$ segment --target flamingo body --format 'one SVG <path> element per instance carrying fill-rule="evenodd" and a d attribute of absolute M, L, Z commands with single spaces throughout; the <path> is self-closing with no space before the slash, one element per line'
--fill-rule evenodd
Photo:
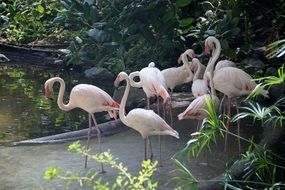
<path fill-rule="evenodd" d="M 236 64 L 233 62 L 229 60 L 220 60 L 222 61 L 218 61 L 215 67 L 215 71 L 216 71 L 222 68 L 227 67 L 236 67 Z"/>
<path fill-rule="evenodd" d="M 194 119 L 201 120 L 207 117 L 208 115 L 206 111 L 204 111 L 208 109 L 206 102 L 206 98 L 210 98 L 213 100 L 216 107 L 216 111 L 218 109 L 219 105 L 220 102 L 218 97 L 215 95 L 206 94 L 201 96 L 200 96 L 193 100 L 190 104 L 186 109 L 186 110 L 178 115 L 178 119 L 180 120 L 185 119 Z"/>
<path fill-rule="evenodd" d="M 60 82 L 60 87 L 57 100 L 57 103 L 60 109 L 64 111 L 68 111 L 76 108 L 80 108 L 84 110 L 89 113 L 89 127 L 87 145 L 87 149 L 89 148 L 92 126 L 91 119 L 92 119 L 97 129 L 97 134 L 99 145 L 100 153 L 101 151 L 101 143 L 100 139 L 101 137 L 101 133 L 97 125 L 94 114 L 96 112 L 108 111 L 109 115 L 113 118 L 116 118 L 116 113 L 110 112 L 113 110 L 119 110 L 120 105 L 111 98 L 111 96 L 101 89 L 95 86 L 87 84 L 79 84 L 74 87 L 73 88 L 70 93 L 69 103 L 64 105 L 63 100 L 63 96 L 65 89 L 65 83 L 63 79 L 59 77 L 55 77 L 48 79 L 45 83 L 45 96 L 50 99 L 53 86 L 55 82 Z M 85 169 L 87 166 L 87 156 L 85 159 Z M 101 163 L 101 171 L 104 172 L 103 165 Z"/>

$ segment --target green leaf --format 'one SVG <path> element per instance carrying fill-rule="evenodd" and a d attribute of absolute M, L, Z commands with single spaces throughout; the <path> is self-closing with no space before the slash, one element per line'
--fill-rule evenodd
<path fill-rule="evenodd" d="M 184 7 L 188 5 L 193 1 L 191 0 L 176 0 L 176 5 L 179 7 Z"/>
<path fill-rule="evenodd" d="M 55 18 L 54 18 L 53 22 L 54 24 L 63 23 L 65 21 L 66 17 L 64 16 L 59 16 Z"/>
<path fill-rule="evenodd" d="M 37 11 L 41 13 L 44 13 L 44 9 L 45 10 L 43 6 L 42 5 L 38 5 L 37 7 Z"/>
<path fill-rule="evenodd" d="M 194 18 L 189 17 L 184 19 L 180 22 L 180 26 L 182 27 L 184 27 L 188 26 L 194 22 Z"/>

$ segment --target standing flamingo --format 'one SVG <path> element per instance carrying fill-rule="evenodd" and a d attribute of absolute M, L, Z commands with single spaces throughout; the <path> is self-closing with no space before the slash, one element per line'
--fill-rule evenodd
<path fill-rule="evenodd" d="M 201 120 L 208 117 L 208 115 L 206 111 L 204 111 L 208 109 L 206 102 L 206 99 L 211 99 L 213 102 L 215 106 L 215 107 L 217 111 L 220 103 L 219 99 L 216 94 L 215 88 L 214 88 L 212 79 L 212 75 L 209 71 L 207 74 L 210 80 L 211 94 L 205 94 L 194 99 L 186 109 L 186 110 L 178 115 L 178 119 L 180 120 L 187 119 L 195 119 L 199 121 L 197 125 L 196 131 L 198 131 L 199 125 Z"/>
<path fill-rule="evenodd" d="M 150 97 L 155 96 L 159 96 L 163 98 L 165 104 L 170 98 L 169 94 L 166 89 L 165 79 L 163 75 L 159 69 L 154 66 L 156 65 L 152 62 L 147 65 L 149 66 L 144 68 L 139 71 L 137 71 L 130 73 L 130 82 L 131 86 L 139 88 L 142 87 L 147 97 L 147 106 L 148 110 L 150 106 L 149 99 Z M 136 77 L 139 76 L 140 80 L 139 82 L 134 82 L 134 77 Z M 157 108 L 157 112 L 159 115 L 159 101 L 158 99 Z"/>
<path fill-rule="evenodd" d="M 128 75 L 124 72 L 121 72 L 117 77 L 114 83 L 116 87 L 122 80 L 126 80 L 127 84 L 124 94 L 121 101 L 121 105 L 119 111 L 119 116 L 122 122 L 126 125 L 134 129 L 140 133 L 145 141 L 145 159 L 150 159 L 152 154 L 149 138 L 150 135 L 170 135 L 175 137 L 179 140 L 179 135 L 177 131 L 176 131 L 172 128 L 158 115 L 152 110 L 149 110 L 138 108 L 131 110 L 126 116 L 125 113 L 125 107 L 130 88 L 130 79 Z M 147 149 L 147 144 L 149 145 Z M 149 153 L 150 150 L 150 155 Z"/>
<path fill-rule="evenodd" d="M 193 58 L 191 63 L 197 65 L 198 69 L 197 69 L 193 79 L 193 83 L 191 88 L 193 96 L 196 97 L 204 95 L 209 93 L 209 89 L 207 83 L 208 82 L 199 78 L 198 77 L 204 74 L 201 69 L 202 64 L 201 63 L 197 58 Z"/>
<path fill-rule="evenodd" d="M 74 87 L 73 88 L 70 93 L 70 97 L 68 105 L 63 103 L 63 96 L 65 89 L 65 83 L 63 79 L 59 77 L 55 77 L 48 79 L 45 83 L 45 96 L 50 99 L 53 86 L 55 82 L 60 82 L 60 87 L 58 96 L 57 103 L 60 109 L 64 111 L 68 111 L 76 108 L 80 108 L 84 110 L 89 113 L 89 129 L 88 134 L 87 149 L 89 149 L 90 140 L 92 131 L 92 123 L 91 119 L 92 119 L 97 130 L 97 135 L 99 146 L 100 154 L 101 152 L 101 133 L 96 121 L 95 117 L 93 113 L 96 112 L 108 111 L 109 115 L 113 118 L 116 118 L 116 113 L 112 110 L 119 110 L 120 105 L 111 98 L 110 95 L 101 89 L 95 86 L 87 84 L 79 84 Z M 103 164 L 101 164 L 101 172 L 104 172 Z M 87 166 L 87 155 L 85 161 L 85 169 Z"/>
<path fill-rule="evenodd" d="M 206 72 L 214 72 L 213 82 L 215 89 L 223 93 L 228 97 L 227 106 L 227 113 L 228 117 L 227 121 L 227 125 L 228 129 L 230 125 L 231 109 L 231 100 L 232 98 L 250 94 L 254 90 L 257 85 L 252 79 L 252 77 L 244 71 L 240 69 L 233 67 L 224 67 L 218 70 L 214 71 L 214 67 L 216 62 L 220 55 L 221 47 L 219 40 L 216 38 L 211 36 L 206 39 L 205 44 L 205 50 L 206 54 L 210 54 L 212 49 L 212 56 L 206 68 Z M 268 97 L 268 91 L 262 89 L 261 93 L 263 96 Z M 227 132 L 225 135 L 225 152 L 227 147 Z M 241 150 L 240 139 L 238 138 L 239 153 Z M 239 137 L 240 131 L 240 127 L 238 122 L 238 135 Z M 238 113 L 238 106 L 236 106 L 237 111 Z M 204 77 L 207 79 L 207 76 Z"/>

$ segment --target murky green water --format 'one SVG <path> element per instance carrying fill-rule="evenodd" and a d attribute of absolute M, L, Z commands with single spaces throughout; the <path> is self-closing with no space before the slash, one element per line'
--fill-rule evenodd
<path fill-rule="evenodd" d="M 13 66 L 0 66 L 0 144 L 7 143 L 20 140 L 33 138 L 55 134 L 87 127 L 87 114 L 83 110 L 77 109 L 67 112 L 60 110 L 57 105 L 56 101 L 59 85 L 54 85 L 54 100 L 47 100 L 43 95 L 44 82 L 49 78 L 55 76 L 60 76 L 65 80 L 66 84 L 65 100 L 68 101 L 69 97 L 69 93 L 72 87 L 79 83 L 85 82 L 87 81 L 81 81 L 82 77 L 79 73 L 69 73 L 61 71 L 39 69 L 35 67 L 25 68 L 18 66 Z M 111 94 L 112 91 L 112 85 L 104 82 L 104 86 L 98 86 Z M 96 85 L 101 84 L 98 80 Z M 99 123 L 104 119 L 99 119 Z"/>

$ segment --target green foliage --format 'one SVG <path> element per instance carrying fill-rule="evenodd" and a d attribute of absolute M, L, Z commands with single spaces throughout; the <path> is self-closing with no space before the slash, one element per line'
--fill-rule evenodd
<path fill-rule="evenodd" d="M 267 57 L 271 58 L 276 57 L 278 58 L 284 56 L 285 52 L 285 39 L 280 39 L 282 40 L 278 40 L 270 44 L 269 45 L 267 49 L 268 55 L 267 53 Z"/>
<path fill-rule="evenodd" d="M 104 152 L 100 154 L 93 155 L 89 154 L 89 150 L 87 150 L 83 145 L 82 146 L 78 140 L 69 146 L 69 150 L 78 154 L 81 155 L 87 156 L 96 161 L 100 163 L 106 164 L 114 168 L 118 171 L 118 175 L 113 183 L 104 182 L 98 172 L 91 172 L 93 171 L 88 172 L 86 176 L 82 176 L 78 173 L 74 172 L 71 173 L 69 172 L 62 174 L 60 168 L 56 167 L 50 167 L 45 173 L 44 178 L 48 180 L 59 179 L 67 180 L 68 184 L 78 182 L 82 186 L 84 185 L 88 187 L 92 187 L 94 189 L 104 190 L 125 189 L 139 190 L 143 189 L 148 190 L 155 190 L 158 184 L 151 179 L 155 171 L 156 171 L 157 161 L 151 162 L 150 160 L 142 162 L 141 169 L 136 176 L 129 173 L 127 168 L 121 163 L 116 162 L 118 159 L 113 157 L 110 152 Z"/>
<path fill-rule="evenodd" d="M 62 32 L 61 27 L 54 27 L 51 22 L 57 14 L 57 8 L 59 8 L 58 0 L 53 0 L 49 1 L 45 0 L 31 1 L 22 1 L 18 0 L 14 1 L 9 0 L 5 2 L 7 3 L 2 2 L 0 10 L 1 15 L 0 22 L 2 26 L 2 33 L 6 39 L 10 42 L 29 42 L 33 40 L 41 39 L 51 37 L 56 38 L 60 38 L 62 37 L 60 33 Z"/>
<path fill-rule="evenodd" d="M 190 37 L 194 37 L 198 40 L 192 45 L 194 49 L 200 49 L 204 47 L 204 40 L 209 36 L 216 36 L 220 40 L 222 48 L 225 53 L 232 53 L 229 47 L 229 42 L 233 39 L 240 33 L 240 29 L 238 25 L 239 23 L 239 15 L 237 15 L 232 11 L 227 9 L 229 7 L 222 7 L 220 3 L 208 1 L 202 1 L 201 5 L 204 12 L 204 16 L 199 15 L 196 19 L 196 25 L 193 29 L 193 25 L 190 25 L 183 30 L 183 34 L 186 38 Z"/>
<path fill-rule="evenodd" d="M 236 179 L 232 177 L 229 170 L 225 174 L 225 178 L 220 182 L 224 184 L 224 189 L 229 189 L 240 190 L 246 187 L 250 189 L 272 189 L 276 188 L 277 189 L 285 187 L 284 183 L 279 181 L 277 171 L 281 172 L 285 170 L 284 166 L 277 163 L 284 162 L 284 158 L 280 155 L 260 145 L 256 144 L 253 140 L 244 138 L 230 132 L 226 129 L 224 124 L 220 119 L 214 108 L 213 102 L 208 99 L 207 102 L 208 109 L 207 107 L 208 118 L 203 120 L 202 128 L 200 131 L 192 134 L 194 138 L 190 140 L 185 148 L 181 152 L 183 156 L 186 153 L 190 153 L 194 156 L 199 155 L 204 148 L 209 147 L 211 142 L 216 142 L 216 138 L 217 134 L 222 134 L 227 133 L 240 139 L 250 144 L 249 149 L 242 155 L 242 159 L 236 162 L 246 163 L 246 167 L 244 171 L 245 175 L 240 179 Z M 261 126 L 270 125 L 277 127 L 284 127 L 284 112 L 280 109 L 284 104 L 284 97 L 269 107 L 264 107 L 257 103 L 249 103 L 250 106 L 242 107 L 243 111 L 235 116 L 232 120 L 234 122 L 241 119 L 248 118 L 255 120 L 261 121 Z M 188 168 L 177 158 L 178 153 L 171 158 L 177 166 L 180 175 L 179 175 L 173 179 L 180 181 L 180 187 L 183 189 L 197 189 L 198 181 Z"/>
<path fill-rule="evenodd" d="M 113 2 L 105 0 L 99 1 L 65 0 L 61 2 L 64 8 L 59 12 L 59 16 L 54 19 L 54 23 L 60 25 L 64 24 L 66 28 L 74 31 L 78 31 L 78 37 L 82 39 L 82 44 L 77 46 L 77 51 L 71 51 L 71 55 L 68 59 L 73 59 L 67 64 L 78 64 L 78 62 L 83 62 L 89 64 L 95 64 L 99 66 L 109 65 L 109 69 L 117 69 L 117 66 L 110 65 L 110 58 L 120 59 L 123 64 L 134 69 L 134 65 L 141 65 L 137 69 L 143 66 L 139 63 L 149 64 L 149 57 L 155 57 L 156 59 L 150 61 L 155 61 L 158 66 L 166 66 L 176 62 L 176 54 L 173 48 L 178 50 L 182 45 L 179 34 L 175 29 L 179 24 L 175 14 L 177 10 L 175 4 L 169 1 L 160 0 L 156 1 L 147 0 L 143 1 L 115 1 Z M 129 56 L 136 46 L 142 46 L 142 44 L 146 47 L 141 50 L 142 54 L 147 56 L 137 59 L 141 63 L 131 62 L 134 60 Z M 109 63 L 105 63 L 107 60 Z"/>

